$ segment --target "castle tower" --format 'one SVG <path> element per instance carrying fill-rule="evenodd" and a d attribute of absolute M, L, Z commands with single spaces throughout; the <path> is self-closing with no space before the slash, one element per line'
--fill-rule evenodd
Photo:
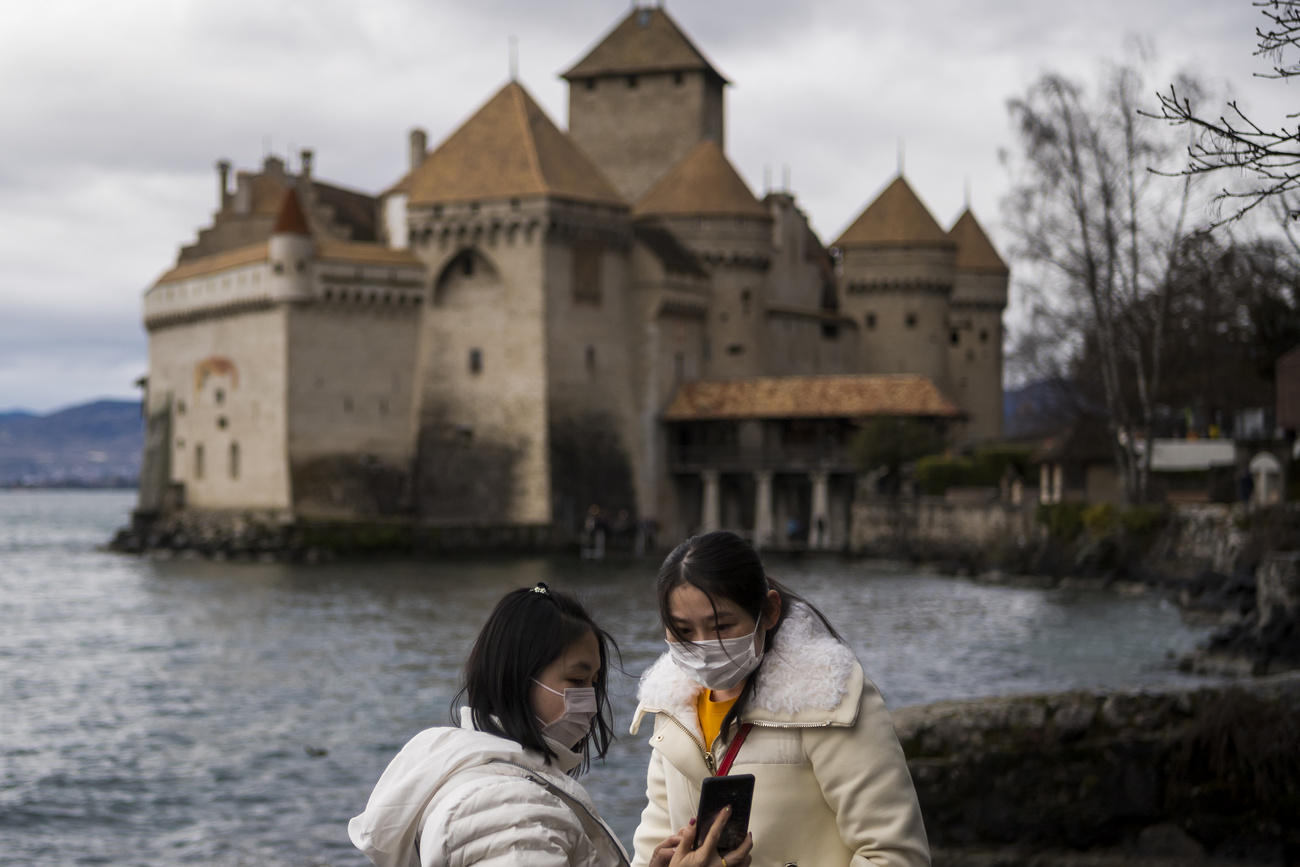
<path fill-rule="evenodd" d="M 724 88 L 727 82 L 662 8 L 636 7 L 563 76 L 569 83 L 569 132 L 576 144 L 596 163 L 627 201 L 636 201 L 672 166 L 704 138 L 724 146 Z"/>
<path fill-rule="evenodd" d="M 1002 429 L 1002 313 L 1007 303 L 1009 270 L 971 211 L 966 209 L 947 234 L 957 244 L 954 288 L 950 313 L 949 370 L 952 398 L 970 416 L 964 432 L 969 439 L 986 439 L 1000 437 Z"/>
<path fill-rule="evenodd" d="M 415 166 L 394 190 L 407 196 L 405 220 L 412 252 L 427 264 L 430 277 L 429 304 L 423 321 L 416 377 L 419 399 L 416 499 L 421 514 L 432 519 L 539 525 L 580 523 L 589 505 L 633 508 L 631 406 L 625 334 L 627 255 L 631 240 L 628 207 L 604 176 L 517 82 L 509 82 Z"/>
<path fill-rule="evenodd" d="M 956 243 L 945 233 L 901 174 L 895 178 L 840 236 L 834 244 L 842 253 L 842 284 L 844 288 L 841 311 L 856 320 L 862 329 L 859 371 L 870 373 L 915 373 L 927 377 L 942 391 L 948 391 L 948 312 L 953 290 Z"/>
<path fill-rule="evenodd" d="M 310 297 L 312 293 L 312 277 L 311 270 L 314 247 L 311 230 L 297 193 L 291 187 L 284 194 L 268 243 L 268 253 L 271 266 L 269 294 L 275 301 Z"/>
<path fill-rule="evenodd" d="M 706 139 L 697 143 L 680 161 L 658 180 L 635 206 L 634 215 L 638 221 L 659 221 L 697 256 L 712 276 L 712 294 L 707 329 L 709 351 L 704 359 L 705 377 L 751 376 L 765 372 L 761 337 L 765 327 L 766 277 L 770 259 L 772 217 L 767 207 L 757 200 L 726 157 L 717 141 Z"/>

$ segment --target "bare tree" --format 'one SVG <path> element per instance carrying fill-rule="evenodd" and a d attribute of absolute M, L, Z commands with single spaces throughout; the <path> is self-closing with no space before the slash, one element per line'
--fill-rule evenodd
<path fill-rule="evenodd" d="M 1141 74 L 1132 65 L 1112 68 L 1091 97 L 1080 84 L 1050 73 L 1008 104 L 1018 136 L 1019 153 L 1009 159 L 1015 184 L 1003 204 L 1019 257 L 1032 267 L 1036 279 L 1031 287 L 1034 314 L 1067 354 L 1075 356 L 1085 333 L 1091 339 L 1117 469 L 1128 501 L 1142 501 L 1148 493 L 1152 450 L 1146 441 L 1154 422 L 1155 397 L 1159 392 L 1169 283 L 1184 240 L 1192 188 L 1190 175 L 1175 185 L 1149 172 L 1179 151 L 1181 143 L 1137 115 L 1137 98 L 1143 90 Z"/>
<path fill-rule="evenodd" d="M 1215 226 L 1236 220 L 1265 201 L 1283 202 L 1289 219 L 1300 218 L 1300 211 L 1289 203 L 1287 194 L 1300 188 L 1300 126 L 1271 129 L 1262 127 L 1241 110 L 1236 101 L 1228 101 L 1226 112 L 1215 118 L 1200 116 L 1194 109 L 1194 96 L 1182 91 L 1174 83 L 1167 92 L 1158 94 L 1160 113 L 1147 115 L 1190 127 L 1197 133 L 1187 148 L 1187 165 L 1180 173 L 1189 176 L 1236 170 L 1255 180 L 1249 188 L 1232 189 L 1226 186 L 1215 197 L 1219 203 L 1233 203 L 1227 214 L 1215 221 Z M 1258 0 L 1253 4 L 1260 9 L 1268 23 L 1255 29 L 1258 41 L 1255 55 L 1269 58 L 1273 65 L 1271 72 L 1257 73 L 1258 77 L 1283 79 L 1300 75 L 1300 62 L 1287 62 L 1289 50 L 1300 46 L 1300 0 Z M 1300 114 L 1288 114 L 1288 118 L 1297 118 Z"/>

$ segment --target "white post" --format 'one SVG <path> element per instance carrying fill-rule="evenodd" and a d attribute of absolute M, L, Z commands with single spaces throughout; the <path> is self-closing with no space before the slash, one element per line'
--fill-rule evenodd
<path fill-rule="evenodd" d="M 770 546 L 773 540 L 772 479 L 772 472 L 765 470 L 755 472 L 756 492 L 755 524 L 754 531 L 754 543 L 756 548 Z"/>
<path fill-rule="evenodd" d="M 701 527 L 701 532 L 711 532 L 720 529 L 719 470 L 703 470 L 701 474 L 703 485 L 703 495 Z"/>

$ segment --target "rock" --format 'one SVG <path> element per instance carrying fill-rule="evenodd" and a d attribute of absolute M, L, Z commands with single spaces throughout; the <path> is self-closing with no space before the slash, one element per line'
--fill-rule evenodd
<path fill-rule="evenodd" d="M 1204 847 L 1174 823 L 1168 822 L 1146 827 L 1139 832 L 1136 842 L 1136 849 L 1141 855 L 1159 857 L 1173 857 L 1184 859 L 1189 863 L 1202 860 L 1206 854 Z"/>

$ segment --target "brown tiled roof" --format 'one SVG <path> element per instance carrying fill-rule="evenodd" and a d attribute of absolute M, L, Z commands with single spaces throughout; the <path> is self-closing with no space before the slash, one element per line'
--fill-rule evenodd
<path fill-rule="evenodd" d="M 960 410 L 943 395 L 928 378 L 917 375 L 843 375 L 839 376 L 790 376 L 690 382 L 680 386 L 664 416 L 667 421 L 708 420 L 758 418 L 799 418 L 893 416 L 953 417 L 961 415 Z"/>
<path fill-rule="evenodd" d="M 422 262 L 408 250 L 393 249 L 377 243 L 361 242 L 333 242 L 325 241 L 318 243 L 316 250 L 316 259 L 323 261 L 337 261 L 402 266 L 423 266 Z"/>
<path fill-rule="evenodd" d="M 722 80 L 727 81 L 706 58 L 662 8 L 634 8 L 576 64 L 561 75 L 570 81 L 608 75 L 678 71 L 703 70 Z"/>
<path fill-rule="evenodd" d="M 282 196 L 281 203 L 276 220 L 272 229 L 272 234 L 284 234 L 301 235 L 310 237 L 312 233 L 296 192 L 292 189 L 287 189 Z"/>
<path fill-rule="evenodd" d="M 696 145 L 652 186 L 636 204 L 634 209 L 635 215 L 676 216 L 724 216 L 769 217 L 768 209 L 757 200 L 726 157 L 718 143 L 706 138 Z"/>
<path fill-rule="evenodd" d="M 329 206 L 332 210 L 335 220 L 349 227 L 351 231 L 351 241 L 374 241 L 377 237 L 378 205 L 376 197 L 360 192 L 313 180 L 311 184 L 317 202 Z"/>
<path fill-rule="evenodd" d="M 155 285 L 183 280 L 219 272 L 238 266 L 267 261 L 269 257 L 268 242 L 260 242 L 217 254 L 203 257 L 172 268 L 157 279 Z"/>
<path fill-rule="evenodd" d="M 956 263 L 956 270 L 997 274 L 1008 274 L 1009 270 L 1006 264 L 1001 258 L 969 208 L 961 215 L 947 234 L 957 244 Z"/>
<path fill-rule="evenodd" d="M 904 178 L 900 174 L 864 210 L 833 244 L 838 247 L 889 245 L 951 246 L 953 242 L 939 225 Z"/>
<path fill-rule="evenodd" d="M 510 82 L 426 157 L 405 182 L 413 205 L 546 195 L 566 199 L 618 205 L 626 204 L 606 179 L 565 133 L 559 130 L 518 82 Z"/>
<path fill-rule="evenodd" d="M 635 224 L 633 230 L 634 237 L 646 246 L 655 256 L 667 272 L 685 275 L 698 278 L 708 278 L 708 274 L 696 255 L 665 227 L 653 221 L 642 221 Z"/>

